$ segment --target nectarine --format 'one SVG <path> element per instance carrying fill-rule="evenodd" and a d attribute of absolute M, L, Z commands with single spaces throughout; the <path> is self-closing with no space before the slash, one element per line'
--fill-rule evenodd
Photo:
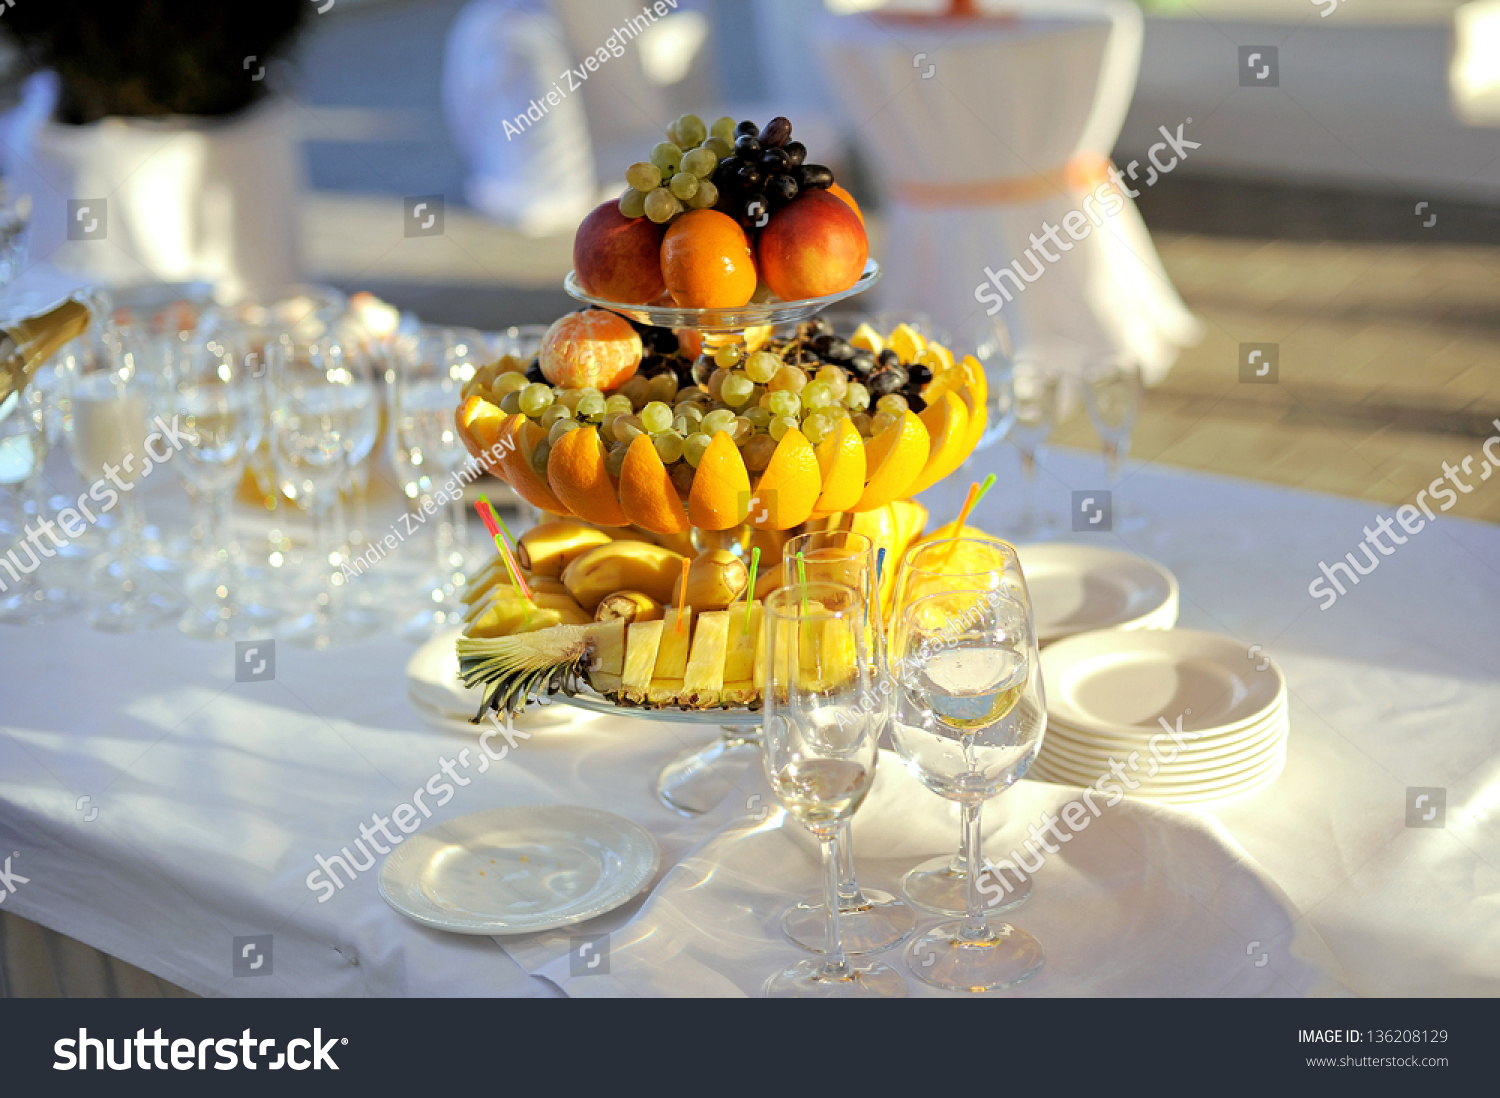
<path fill-rule="evenodd" d="M 809 190 L 771 215 L 757 242 L 757 267 L 764 282 L 780 299 L 789 301 L 822 296 L 848 289 L 859 279 L 868 256 L 868 241 L 861 219 L 845 202 L 823 190 Z"/>
<path fill-rule="evenodd" d="M 610 301 L 631 304 L 649 303 L 662 294 L 665 288 L 660 265 L 660 247 L 665 228 L 645 217 L 629 218 L 621 213 L 616 201 L 606 201 L 583 219 L 576 232 L 573 248 L 573 265 L 579 281 L 588 293 Z"/>

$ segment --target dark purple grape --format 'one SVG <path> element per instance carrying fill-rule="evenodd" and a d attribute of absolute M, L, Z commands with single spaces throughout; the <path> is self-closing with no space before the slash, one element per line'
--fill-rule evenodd
<path fill-rule="evenodd" d="M 778 147 L 784 145 L 790 137 L 792 126 L 789 120 L 783 116 L 776 116 L 760 132 L 759 139 L 762 146 Z"/>
<path fill-rule="evenodd" d="M 527 370 L 525 375 L 528 381 L 535 383 L 544 381 L 545 379 L 540 366 L 539 358 L 534 358 Z"/>
<path fill-rule="evenodd" d="M 915 363 L 907 368 L 912 385 L 924 385 L 932 380 L 932 370 L 927 366 L 919 363 Z"/>
<path fill-rule="evenodd" d="M 830 361 L 841 365 L 853 359 L 856 352 L 854 347 L 844 339 L 835 337 L 828 342 L 826 348 L 820 349 L 820 354 Z"/>
<path fill-rule="evenodd" d="M 835 181 L 831 169 L 822 165 L 804 163 L 798 169 L 798 181 L 802 190 L 817 189 L 826 189 Z"/>
<path fill-rule="evenodd" d="M 734 131 L 736 137 L 747 135 L 752 136 L 756 136 L 759 132 L 759 127 L 752 121 L 746 120 L 738 123 Z"/>
<path fill-rule="evenodd" d="M 914 413 L 921 414 L 927 407 L 927 403 L 918 390 L 914 388 L 907 390 L 904 395 L 907 401 L 909 410 Z"/>
<path fill-rule="evenodd" d="M 909 380 L 906 369 L 898 365 L 893 367 L 885 367 L 872 373 L 866 383 L 871 394 L 875 398 L 899 392 L 908 384 Z"/>
<path fill-rule="evenodd" d="M 787 154 L 790 160 L 790 166 L 794 168 L 799 167 L 804 163 L 807 151 L 804 143 L 793 141 L 782 146 L 783 151 Z"/>
<path fill-rule="evenodd" d="M 782 148 L 764 148 L 759 159 L 760 166 L 768 176 L 784 173 L 791 168 L 790 158 Z"/>
<path fill-rule="evenodd" d="M 866 377 L 876 369 L 876 356 L 868 350 L 859 350 L 848 362 L 843 364 L 844 367 L 861 378 Z"/>
<path fill-rule="evenodd" d="M 712 178 L 713 182 L 721 188 L 734 179 L 739 168 L 743 162 L 738 158 L 732 155 L 719 161 L 716 166 Z"/>
<path fill-rule="evenodd" d="M 900 365 L 899 355 L 896 351 L 890 348 L 885 348 L 878 354 L 878 362 L 881 367 L 891 367 Z"/>
<path fill-rule="evenodd" d="M 811 333 L 809 344 L 812 350 L 820 355 L 825 354 L 834 341 L 834 336 L 831 330 L 816 330 Z"/>
<path fill-rule="evenodd" d="M 765 192 L 774 204 L 783 205 L 793 200 L 800 191 L 796 181 L 790 174 L 778 174 L 771 177 L 765 184 Z"/>
<path fill-rule="evenodd" d="M 742 163 L 734 176 L 735 185 L 748 191 L 759 192 L 763 186 L 765 181 L 764 174 L 755 163 Z"/>
<path fill-rule="evenodd" d="M 805 337 L 814 338 L 833 335 L 833 325 L 826 317 L 816 317 L 806 322 L 802 326 Z"/>
<path fill-rule="evenodd" d="M 742 160 L 748 162 L 757 162 L 763 149 L 754 135 L 742 135 L 735 140 L 734 147 L 735 154 Z"/>

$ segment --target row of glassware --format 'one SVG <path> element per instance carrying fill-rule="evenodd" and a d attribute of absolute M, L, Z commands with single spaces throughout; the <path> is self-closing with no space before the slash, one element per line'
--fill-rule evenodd
<path fill-rule="evenodd" d="M 34 377 L 21 412 L 0 423 L 0 482 L 15 504 L 0 565 L 0 620 L 17 623 L 49 620 L 86 604 L 91 626 L 126 632 L 174 621 L 186 634 L 211 639 L 275 635 L 316 648 L 367 636 L 407 611 L 401 629 L 414 640 L 457 622 L 467 561 L 459 470 L 469 458 L 452 422 L 462 387 L 478 367 L 504 353 L 527 354 L 538 333 L 516 329 L 501 333 L 421 326 L 379 306 L 353 310 L 339 292 L 310 286 L 269 302 L 220 306 L 180 299 L 153 308 L 91 295 L 96 319 L 87 334 L 66 346 Z M 168 533 L 147 522 L 143 498 L 164 514 L 182 509 L 157 486 L 161 480 L 186 488 L 193 516 Z M 372 533 L 373 496 L 400 504 Z M 426 566 L 414 564 L 416 545 L 428 546 Z M 67 462 L 47 462 L 48 451 L 66 450 Z M 419 523 L 399 521 L 401 512 L 420 516 Z"/>

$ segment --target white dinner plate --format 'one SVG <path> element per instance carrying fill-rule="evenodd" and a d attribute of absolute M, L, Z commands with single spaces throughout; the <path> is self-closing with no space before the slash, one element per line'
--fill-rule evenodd
<path fill-rule="evenodd" d="M 1169 570 L 1152 560 L 1114 549 L 1067 543 L 1040 543 L 1020 546 L 1017 551 L 1033 607 L 1039 642 L 1045 644 L 1080 633 L 1108 629 L 1169 629 L 1176 623 L 1179 600 L 1178 582 Z"/>
<path fill-rule="evenodd" d="M 1230 751 L 1209 755 L 1197 755 L 1181 749 L 1170 762 L 1159 762 L 1156 777 L 1175 780 L 1187 777 L 1207 777 L 1217 774 L 1231 773 L 1262 758 L 1275 749 L 1279 741 L 1285 738 L 1288 728 L 1284 720 L 1271 725 L 1255 739 Z M 1107 751 L 1090 745 L 1064 739 L 1049 729 L 1040 754 L 1047 758 L 1057 758 L 1078 768 L 1091 769 L 1100 774 L 1109 772 L 1109 760 L 1113 758 L 1125 766 L 1132 751 L 1138 753 L 1138 764 L 1135 772 L 1144 775 L 1150 767 L 1151 753 L 1138 747 L 1122 750 Z M 1171 744 L 1163 744 L 1163 751 L 1167 750 Z"/>
<path fill-rule="evenodd" d="M 1184 729 L 1185 746 L 1176 749 L 1179 757 L 1200 760 L 1220 759 L 1242 753 L 1279 730 L 1284 730 L 1289 722 L 1285 701 L 1279 703 L 1261 719 L 1232 731 L 1216 735 L 1193 733 L 1194 739 L 1187 739 Z M 1057 742 L 1067 746 L 1077 753 L 1095 754 L 1105 758 L 1133 751 L 1148 752 L 1151 741 L 1163 732 L 1159 724 L 1153 732 L 1131 737 L 1114 737 L 1094 730 L 1080 729 L 1049 719 L 1046 743 Z M 1169 739 L 1157 741 L 1164 752 L 1176 745 Z"/>
<path fill-rule="evenodd" d="M 658 845 L 644 828 L 618 815 L 585 807 L 542 805 L 504 807 L 468 815 L 411 835 L 386 858 L 379 873 L 379 892 L 394 909 L 420 923 L 454 933 L 481 935 L 524 934 L 574 924 L 602 915 L 628 901 L 652 880 L 660 863 Z"/>
<path fill-rule="evenodd" d="M 1130 776 L 1139 783 L 1137 790 L 1126 790 L 1127 795 L 1181 803 L 1191 803 L 1228 797 L 1268 784 L 1278 776 L 1285 764 L 1286 752 L 1283 744 L 1254 766 L 1237 773 L 1206 781 L 1165 783 L 1158 781 L 1146 781 L 1136 773 Z M 1059 783 L 1086 787 L 1094 783 L 1100 775 L 1072 768 L 1053 759 L 1039 759 L 1029 772 L 1031 776 Z"/>
<path fill-rule="evenodd" d="M 1261 721 L 1285 696 L 1284 677 L 1273 661 L 1260 672 L 1242 644 L 1227 638 L 1194 630 L 1130 631 L 1111 630 L 1070 637 L 1048 647 L 1040 656 L 1050 715 L 1072 728 L 1136 741 L 1160 731 L 1159 716 L 1174 724 L 1181 714 L 1183 730 L 1216 736 L 1245 729 Z"/>

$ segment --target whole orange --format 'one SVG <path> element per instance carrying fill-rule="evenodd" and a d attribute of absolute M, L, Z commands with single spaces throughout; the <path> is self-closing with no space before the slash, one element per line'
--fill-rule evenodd
<path fill-rule="evenodd" d="M 682 215 L 668 229 L 661 243 L 661 269 L 669 293 L 676 304 L 682 307 L 709 308 L 734 308 L 748 304 L 756 288 L 757 277 L 753 254 L 747 237 L 737 222 L 726 214 L 710 209 L 696 209 Z"/>
<path fill-rule="evenodd" d="M 859 218 L 862 225 L 866 224 L 861 208 L 850 192 L 836 182 L 827 187 L 828 191 L 846 203 L 855 213 Z"/>

